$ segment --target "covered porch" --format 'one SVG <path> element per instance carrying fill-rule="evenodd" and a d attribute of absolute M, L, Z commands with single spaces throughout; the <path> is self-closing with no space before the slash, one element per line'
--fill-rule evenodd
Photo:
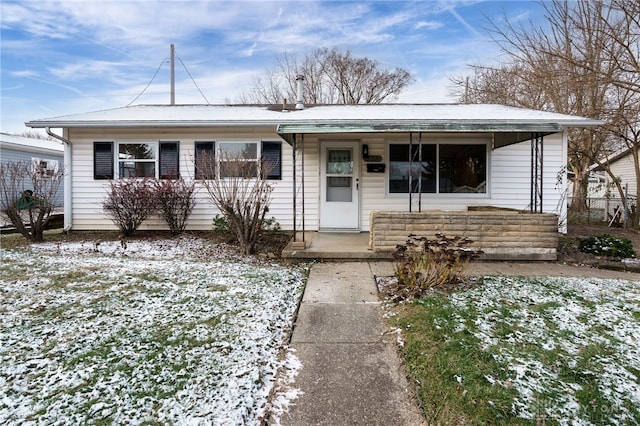
<path fill-rule="evenodd" d="M 376 211 L 371 213 L 371 232 L 306 232 L 295 235 L 282 253 L 283 258 L 310 259 L 376 260 L 392 259 L 396 246 L 405 242 L 410 234 L 435 239 L 437 233 L 442 233 L 449 237 L 464 236 L 472 240 L 471 247 L 483 250 L 481 260 L 522 261 L 556 261 L 559 236 L 557 225 L 558 217 L 554 214 L 522 212 L 504 209 L 478 209 L 472 208 L 467 211 L 442 211 L 432 210 L 420 212 Z"/>

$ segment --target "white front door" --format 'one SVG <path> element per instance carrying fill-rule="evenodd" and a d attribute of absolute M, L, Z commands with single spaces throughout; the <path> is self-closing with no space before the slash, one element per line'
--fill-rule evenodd
<path fill-rule="evenodd" d="M 320 204 L 320 228 L 327 230 L 333 229 L 354 230 L 359 230 L 359 181 L 358 156 L 359 142 L 355 141 L 347 142 L 327 142 L 321 143 L 321 168 L 320 175 L 321 183 L 320 193 L 321 197 Z"/>

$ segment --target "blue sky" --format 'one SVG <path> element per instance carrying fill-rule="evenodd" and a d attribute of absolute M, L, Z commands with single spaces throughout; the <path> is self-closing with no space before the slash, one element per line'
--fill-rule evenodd
<path fill-rule="evenodd" d="M 544 8 L 535 1 L 483 1 L 479 0 L 411 1 L 220 1 L 82 0 L 1 0 L 1 132 L 13 133 L 28 131 L 23 123 L 30 120 L 125 106 L 138 96 L 163 64 L 153 82 L 135 104 L 169 103 L 169 44 L 174 43 L 177 56 L 185 65 L 210 103 L 225 103 L 246 90 L 251 79 L 273 64 L 276 56 L 284 52 L 302 55 L 319 47 L 337 47 L 378 61 L 386 68 L 403 67 L 414 74 L 416 80 L 396 101 L 424 103 L 455 101 L 449 95 L 449 74 L 464 74 L 468 63 L 493 63 L 500 59 L 500 50 L 489 38 L 486 16 L 497 21 L 507 19 L 516 24 L 540 21 Z M 176 103 L 206 103 L 180 62 L 176 60 Z"/>

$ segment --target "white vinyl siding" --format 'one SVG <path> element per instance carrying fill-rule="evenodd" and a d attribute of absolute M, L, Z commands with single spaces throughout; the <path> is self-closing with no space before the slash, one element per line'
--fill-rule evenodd
<path fill-rule="evenodd" d="M 632 196 L 636 196 L 637 190 L 636 173 L 634 165 L 634 159 L 631 153 L 629 154 L 612 163 L 610 167 L 613 175 L 620 179 L 623 189 L 627 183 L 628 185 L 628 194 Z M 614 188 L 611 191 L 613 197 L 619 197 L 618 191 Z M 607 180 L 610 181 L 610 178 L 607 174 Z"/>
<path fill-rule="evenodd" d="M 490 206 L 523 210 L 528 209 L 530 204 L 531 158 L 531 146 L 529 140 L 517 144 L 488 151 L 487 163 L 489 178 L 489 183 L 486 194 L 422 194 L 421 200 L 422 210 L 466 210 L 468 206 Z M 387 167 L 384 173 L 366 173 L 366 163 L 362 164 L 361 195 L 361 230 L 369 231 L 369 218 L 371 211 L 381 210 L 392 211 L 409 211 L 409 194 L 387 194 L 386 189 L 388 174 L 387 142 L 381 137 L 367 137 L 360 140 L 368 145 L 370 155 L 381 155 Z M 562 133 L 544 137 L 544 151 L 543 184 L 544 188 L 543 205 L 543 212 L 557 213 L 563 218 L 563 180 L 559 182 L 558 177 L 563 178 L 566 154 L 563 148 Z M 475 136 L 466 138 L 450 137 L 450 141 L 460 143 L 487 142 L 487 137 Z M 412 211 L 418 211 L 420 196 L 412 194 Z M 439 141 L 446 141 L 446 137 L 430 137 Z M 399 139 L 395 137 L 389 140 L 394 142 Z"/>
<path fill-rule="evenodd" d="M 203 131 L 195 130 L 191 131 L 179 130 L 154 133 L 150 132 L 117 130 L 88 130 L 72 129 L 68 135 L 73 144 L 72 157 L 73 168 L 72 183 L 73 216 L 72 218 L 73 230 L 117 230 L 116 226 L 102 210 L 102 204 L 109 187 L 109 180 L 93 180 L 93 142 L 102 140 L 124 141 L 133 143 L 154 140 L 179 140 L 179 168 L 181 176 L 186 179 L 194 179 L 194 141 L 223 140 L 227 142 L 238 141 L 280 141 L 279 137 L 272 132 L 258 129 L 247 129 L 243 132 L 236 132 L 229 130 L 214 133 L 210 129 Z M 267 218 L 275 217 L 283 229 L 291 229 L 293 225 L 292 214 L 292 158 L 291 147 L 283 141 L 281 154 L 282 168 L 282 180 L 269 180 L 273 187 L 272 200 Z M 209 199 L 208 195 L 201 185 L 196 184 L 196 205 L 188 223 L 187 230 L 211 230 L 213 219 L 218 212 Z M 160 217 L 152 217 L 143 223 L 140 229 L 169 229 Z M 313 211 L 312 205 L 308 211 Z"/>
<path fill-rule="evenodd" d="M 102 203 L 110 182 L 93 180 L 93 142 L 103 140 L 124 141 L 179 140 L 179 168 L 181 176 L 186 179 L 194 179 L 194 141 L 256 141 L 281 141 L 271 127 L 237 129 L 170 129 L 145 131 L 100 129 L 96 131 L 73 129 L 68 134 L 72 142 L 73 226 L 74 230 L 118 229 L 102 210 Z M 487 163 L 489 178 L 486 194 L 422 194 L 422 210 L 464 210 L 469 206 L 493 206 L 524 210 L 529 208 L 531 158 L 530 141 L 493 150 L 488 148 Z M 386 168 L 383 173 L 367 172 L 366 163 L 359 152 L 355 159 L 359 162 L 360 176 L 359 194 L 361 231 L 369 231 L 369 214 L 374 210 L 409 211 L 409 194 L 389 194 L 387 186 L 388 178 L 388 143 L 406 140 L 401 135 L 351 134 L 348 139 L 357 139 L 368 146 L 370 156 L 379 156 Z M 301 150 L 302 142 L 298 137 L 297 168 L 297 230 L 302 230 L 302 161 L 304 157 L 304 190 L 305 230 L 310 231 L 319 230 L 320 141 L 329 140 L 326 135 L 305 135 L 304 140 L 304 156 Z M 566 147 L 561 134 L 544 137 L 544 188 L 543 211 L 563 214 L 562 192 L 565 184 L 563 170 L 566 153 Z M 274 217 L 284 230 L 293 230 L 293 169 L 292 148 L 287 142 L 281 142 L 282 179 L 269 181 L 273 188 L 268 218 Z M 187 230 L 210 230 L 216 212 L 201 184 L 197 184 L 196 205 L 187 225 Z M 429 135 L 439 141 L 466 143 L 490 143 L 489 135 Z M 165 223 L 157 216 L 146 221 L 140 229 L 168 229 Z M 418 211 L 418 194 L 413 194 L 412 211 Z"/>

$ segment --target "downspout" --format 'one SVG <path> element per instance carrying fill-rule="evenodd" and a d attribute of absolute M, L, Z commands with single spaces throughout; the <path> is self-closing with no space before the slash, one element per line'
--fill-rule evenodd
<path fill-rule="evenodd" d="M 50 126 L 45 128 L 47 135 L 48 135 L 60 141 L 65 145 L 64 150 L 64 218 L 64 226 L 63 231 L 68 232 L 72 229 L 72 181 L 71 152 L 72 146 L 69 140 L 54 133 L 50 130 Z"/>

